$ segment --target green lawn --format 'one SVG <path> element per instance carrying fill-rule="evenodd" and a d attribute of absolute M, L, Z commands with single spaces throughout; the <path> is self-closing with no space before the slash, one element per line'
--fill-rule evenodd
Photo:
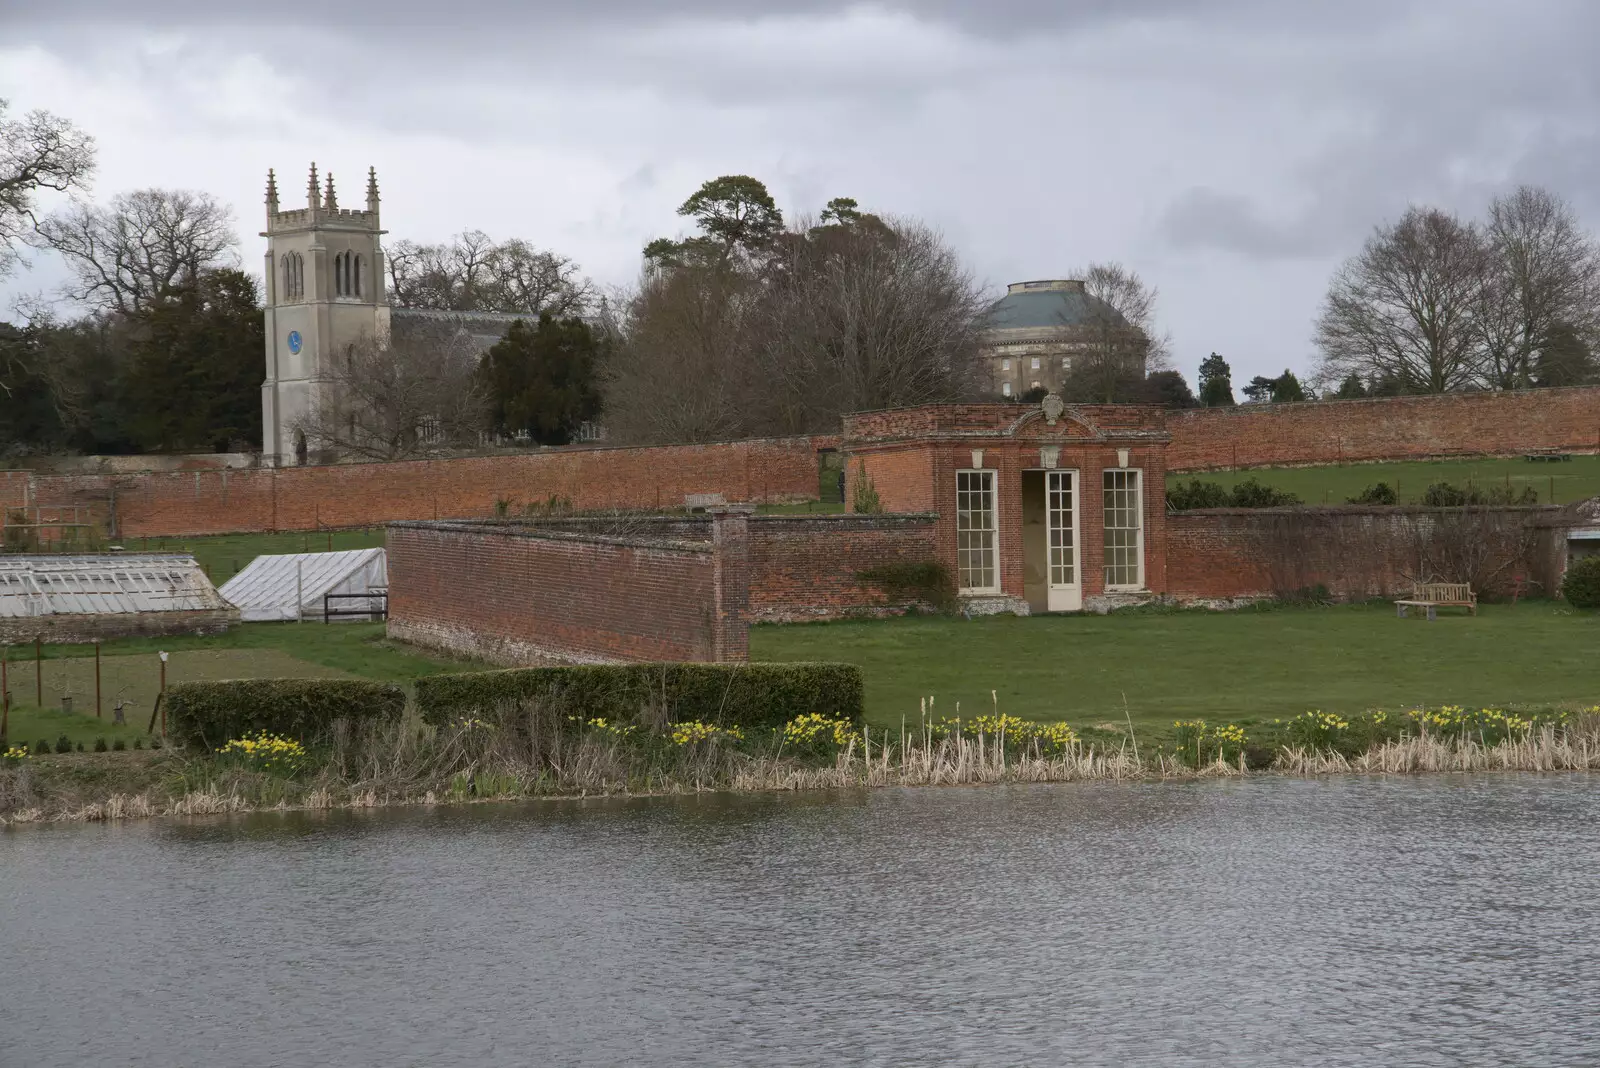
<path fill-rule="evenodd" d="M 1138 727 L 1163 729 L 1179 718 L 1254 719 L 1292 716 L 1309 709 L 1352 712 L 1370 708 L 1444 704 L 1518 706 L 1600 702 L 1600 615 L 1579 615 L 1554 602 L 1525 602 L 1516 606 L 1483 606 L 1477 619 L 1443 610 L 1437 622 L 1396 618 L 1388 604 L 1212 613 L 1196 611 L 966 620 L 930 617 L 754 628 L 751 635 L 752 660 L 842 660 L 863 666 L 870 720 L 888 726 L 918 719 L 920 698 L 934 696 L 939 716 L 990 712 L 992 689 L 1001 711 L 1033 719 L 1062 719 L 1079 726 L 1122 722 L 1126 712 Z"/>
<path fill-rule="evenodd" d="M 478 668 L 484 665 L 435 657 L 386 641 L 383 624 L 257 623 L 239 625 L 223 635 L 128 639 L 104 643 L 100 666 L 101 718 L 96 718 L 93 652 L 80 645 L 44 646 L 40 677 L 36 676 L 32 647 L 10 647 L 8 671 L 12 702 L 8 734 L 9 740 L 30 742 L 65 734 L 74 742 L 144 733 L 160 686 L 160 650 L 168 651 L 167 683 L 205 679 L 267 677 L 357 677 L 405 683 L 421 675 Z M 127 702 L 128 729 L 120 732 L 112 726 L 114 704 L 119 696 Z M 61 711 L 63 694 L 72 696 L 72 713 Z M 44 700 L 42 708 L 37 701 L 41 680 Z"/>
<path fill-rule="evenodd" d="M 1219 483 L 1228 488 L 1252 476 L 1266 484 L 1296 493 L 1308 504 L 1340 503 L 1380 481 L 1396 488 L 1403 502 L 1417 502 L 1430 484 L 1446 481 L 1463 487 L 1469 483 L 1480 486 L 1532 486 L 1538 491 L 1540 503 L 1568 503 L 1600 495 L 1600 455 L 1575 455 L 1568 462 L 1532 462 L 1522 458 L 1482 458 L 1425 462 L 1368 463 L 1292 468 L 1263 468 L 1234 471 L 1168 475 L 1168 487 L 1195 478 Z"/>

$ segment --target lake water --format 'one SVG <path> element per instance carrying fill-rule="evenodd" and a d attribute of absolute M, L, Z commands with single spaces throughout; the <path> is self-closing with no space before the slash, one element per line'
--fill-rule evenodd
<path fill-rule="evenodd" d="M 110 1066 L 886 1065 L 1600 1065 L 1600 779 L 1510 776 L 896 790 L 817 796 L 704 797 L 21 828 L 0 834 L 0 1063 L 11 1068 Z"/>

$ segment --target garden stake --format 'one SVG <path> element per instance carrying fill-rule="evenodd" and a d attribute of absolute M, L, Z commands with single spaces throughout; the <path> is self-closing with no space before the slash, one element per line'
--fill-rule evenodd
<path fill-rule="evenodd" d="M 36 636 L 36 704 L 43 710 L 42 693 L 42 640 Z"/>
<path fill-rule="evenodd" d="M 97 719 L 103 719 L 101 689 L 100 644 L 97 640 L 94 644 L 95 654 L 95 677 L 96 711 Z"/>
<path fill-rule="evenodd" d="M 8 735 L 9 708 L 10 700 L 8 674 L 8 661 L 9 645 L 0 646 L 0 740 L 5 739 Z"/>

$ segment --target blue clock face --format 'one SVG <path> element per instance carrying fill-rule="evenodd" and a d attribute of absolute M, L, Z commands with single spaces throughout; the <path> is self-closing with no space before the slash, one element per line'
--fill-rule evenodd
<path fill-rule="evenodd" d="M 287 344 L 290 352 L 294 354 L 298 354 L 302 347 L 302 339 L 299 331 L 290 331 L 287 338 Z"/>

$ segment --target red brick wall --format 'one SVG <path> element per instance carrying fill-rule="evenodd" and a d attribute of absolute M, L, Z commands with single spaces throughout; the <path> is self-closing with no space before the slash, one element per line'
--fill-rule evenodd
<path fill-rule="evenodd" d="M 1181 599 L 1274 596 L 1322 584 L 1338 599 L 1357 599 L 1386 596 L 1407 590 L 1418 573 L 1418 531 L 1426 533 L 1434 509 L 1335 507 L 1294 509 L 1224 509 L 1181 512 L 1167 516 L 1167 590 Z M 1565 540 L 1558 509 L 1507 509 L 1537 530 L 1537 541 L 1522 567 L 1546 589 L 1554 589 L 1560 562 L 1551 548 Z"/>
<path fill-rule="evenodd" d="M 1460 455 L 1514 455 L 1540 449 L 1600 451 L 1600 386 L 1557 389 L 1212 408 L 1168 413 L 1167 426 L 1173 439 L 1168 452 L 1168 467 L 1175 471 L 1274 465 L 1317 464 L 1364 460 L 1395 460 Z"/>
<path fill-rule="evenodd" d="M 885 565 L 919 563 L 936 560 L 935 517 L 930 515 L 822 515 L 814 516 L 763 516 L 750 523 L 750 613 L 753 621 L 785 622 L 892 613 L 908 606 L 889 603 L 880 591 L 856 579 L 859 572 Z"/>
<path fill-rule="evenodd" d="M 609 538 L 504 525 L 399 523 L 388 530 L 389 634 L 397 639 L 508 664 L 529 663 L 544 658 L 581 661 L 714 660 L 718 651 L 716 579 L 712 546 L 707 542 Z"/>
<path fill-rule="evenodd" d="M 400 520 L 491 516 L 498 500 L 510 500 L 512 512 L 559 496 L 580 509 L 681 506 L 688 493 L 720 493 L 729 501 L 775 501 L 816 499 L 818 487 L 816 449 L 807 437 L 688 446 L 571 449 L 519 455 L 297 468 L 125 475 L 32 476 L 27 483 L 9 472 L 0 485 L 5 500 L 23 497 L 49 506 L 104 502 L 113 491 L 120 537 L 165 536 L 370 525 Z"/>

